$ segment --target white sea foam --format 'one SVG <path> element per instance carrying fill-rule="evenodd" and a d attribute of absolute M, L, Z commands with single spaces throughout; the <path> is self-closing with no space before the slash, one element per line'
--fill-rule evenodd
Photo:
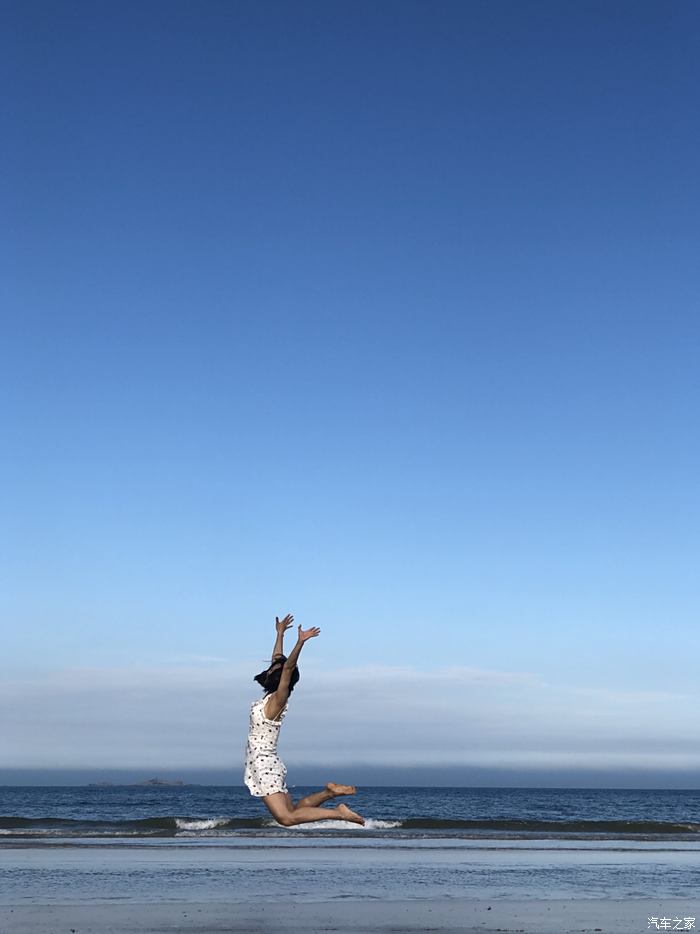
<path fill-rule="evenodd" d="M 290 830 L 329 830 L 346 829 L 367 830 L 392 829 L 402 826 L 402 821 L 396 821 L 373 819 L 370 818 L 366 820 L 364 825 L 340 820 L 334 820 L 314 821 L 291 826 L 286 828 Z M 265 826 L 271 826 L 275 827 L 280 826 L 276 821 L 273 820 L 264 822 Z"/>
<path fill-rule="evenodd" d="M 175 822 L 178 830 L 184 830 L 188 831 L 197 830 L 208 830 L 227 825 L 231 819 L 227 817 L 221 817 L 219 818 L 196 820 L 189 820 L 177 818 Z"/>

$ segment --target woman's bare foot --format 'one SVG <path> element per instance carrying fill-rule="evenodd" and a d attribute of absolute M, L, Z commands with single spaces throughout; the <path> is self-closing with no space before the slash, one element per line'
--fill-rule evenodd
<path fill-rule="evenodd" d="M 337 806 L 337 810 L 341 819 L 357 823 L 364 825 L 365 819 L 355 812 L 351 810 L 348 806 L 343 803 Z"/>
<path fill-rule="evenodd" d="M 356 787 L 354 786 L 344 785 L 331 782 L 328 782 L 325 787 L 335 796 L 342 795 L 351 795 L 356 793 Z"/>

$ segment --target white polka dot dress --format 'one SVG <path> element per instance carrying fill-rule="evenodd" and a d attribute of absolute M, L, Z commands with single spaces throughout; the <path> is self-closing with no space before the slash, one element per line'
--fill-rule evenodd
<path fill-rule="evenodd" d="M 252 795 L 260 797 L 278 792 L 287 792 L 286 781 L 286 767 L 277 754 L 277 744 L 281 723 L 287 713 L 288 701 L 276 720 L 269 720 L 264 713 L 264 706 L 270 695 L 267 695 L 251 704 L 249 731 L 246 748 L 246 758 L 244 776 L 244 782 Z"/>

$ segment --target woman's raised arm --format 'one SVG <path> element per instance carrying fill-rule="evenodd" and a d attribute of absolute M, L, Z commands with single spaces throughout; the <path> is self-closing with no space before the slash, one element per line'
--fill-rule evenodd
<path fill-rule="evenodd" d="M 282 672 L 277 689 L 270 697 L 270 711 L 269 716 L 272 721 L 284 707 L 289 697 L 289 683 L 292 678 L 292 674 L 297 665 L 297 661 L 305 643 L 319 634 L 321 630 L 317 626 L 313 626 L 309 629 L 303 629 L 299 626 L 297 638 L 297 643 L 289 654 L 289 657 L 282 667 Z"/>
<path fill-rule="evenodd" d="M 278 617 L 275 618 L 276 638 L 272 656 L 272 660 L 279 655 L 283 655 L 283 641 L 285 631 L 292 626 L 294 618 L 292 614 L 287 614 L 281 622 Z"/>

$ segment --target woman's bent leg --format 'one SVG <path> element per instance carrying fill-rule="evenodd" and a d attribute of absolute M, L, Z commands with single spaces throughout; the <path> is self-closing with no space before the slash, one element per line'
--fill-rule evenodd
<path fill-rule="evenodd" d="M 343 804 L 335 808 L 327 808 L 308 806 L 289 808 L 287 797 L 284 793 L 278 792 L 273 794 L 264 796 L 263 800 L 275 819 L 284 826 L 292 826 L 302 823 L 326 820 L 344 820 L 357 823 L 364 823 L 364 819 Z"/>
<path fill-rule="evenodd" d="M 323 790 L 305 797 L 299 801 L 296 807 L 309 806 L 319 806 L 330 798 L 342 795 L 354 794 L 356 790 L 354 786 L 342 785 L 332 782 L 328 782 Z"/>
<path fill-rule="evenodd" d="M 307 807 L 317 807 L 326 801 L 335 796 L 334 793 L 327 789 L 322 789 L 324 790 L 309 795 L 300 800 L 294 808 Z"/>

